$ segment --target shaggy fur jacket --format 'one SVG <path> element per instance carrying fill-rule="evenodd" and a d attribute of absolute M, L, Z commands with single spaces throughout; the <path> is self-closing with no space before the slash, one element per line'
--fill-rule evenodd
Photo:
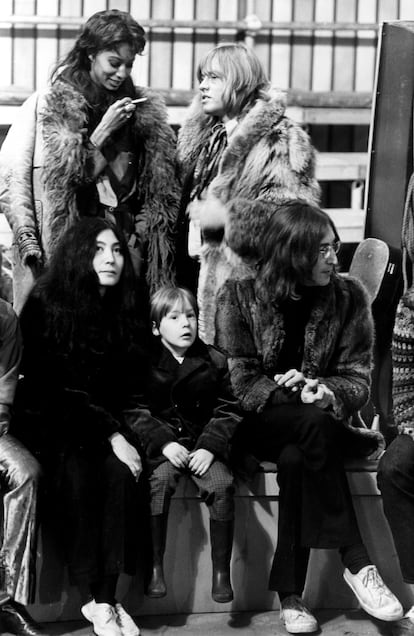
<path fill-rule="evenodd" d="M 301 369 L 305 376 L 319 379 L 335 394 L 334 416 L 348 424 L 351 416 L 365 404 L 369 397 L 374 332 L 372 316 L 366 293 L 359 282 L 350 277 L 335 276 L 327 287 L 319 289 L 305 331 L 303 360 Z M 284 389 L 276 385 L 273 379 L 285 335 L 282 312 L 276 308 L 265 305 L 256 298 L 254 278 L 239 281 L 228 280 L 219 292 L 218 299 L 216 340 L 218 345 L 228 354 L 232 387 L 243 408 L 249 412 L 260 412 L 269 404 L 280 404 L 288 399 Z M 365 436 L 370 453 L 383 442 L 382 435 L 373 431 L 351 427 L 353 432 L 358 432 L 359 437 Z"/>
<path fill-rule="evenodd" d="M 278 204 L 296 198 L 302 198 L 315 205 L 319 202 L 320 188 L 314 176 L 315 152 L 305 131 L 285 115 L 286 104 L 284 94 L 274 90 L 269 96 L 269 101 L 260 99 L 242 115 L 236 128 L 229 138 L 218 173 L 209 186 L 206 199 L 212 199 L 212 205 L 204 207 L 200 220 L 204 233 L 204 242 L 200 259 L 200 274 L 198 296 L 201 314 L 204 314 L 205 330 L 201 337 L 211 345 L 214 341 L 214 318 L 216 303 L 216 293 L 227 278 L 252 274 L 249 266 L 256 258 L 261 235 L 268 218 L 274 213 Z M 190 107 L 188 116 L 180 131 L 178 139 L 178 157 L 180 170 L 185 180 L 191 179 L 198 156 L 211 135 L 211 130 L 216 121 L 203 113 L 199 95 Z M 214 204 L 215 199 L 219 199 L 223 213 L 221 217 Z M 222 238 L 217 243 L 217 230 L 222 230 Z M 215 237 L 209 241 L 209 234 Z"/>
<path fill-rule="evenodd" d="M 46 263 L 64 230 L 79 217 L 77 198 L 82 188 L 94 181 L 93 174 L 97 152 L 101 163 L 103 156 L 89 141 L 87 134 L 87 104 L 83 95 L 66 82 L 56 81 L 49 89 L 32 94 L 23 105 L 3 144 L 0 155 L 0 209 L 4 212 L 13 232 L 19 264 L 24 266 L 33 261 L 41 265 Z M 152 91 L 137 87 L 137 97 L 145 95 L 148 99 L 137 108 L 133 117 L 138 154 L 140 158 L 135 195 L 136 208 L 135 225 L 147 263 L 146 269 L 147 281 L 152 289 L 164 282 L 171 281 L 173 268 L 174 236 L 178 205 L 178 187 L 176 179 L 174 134 L 167 121 L 166 109 L 162 98 Z"/>

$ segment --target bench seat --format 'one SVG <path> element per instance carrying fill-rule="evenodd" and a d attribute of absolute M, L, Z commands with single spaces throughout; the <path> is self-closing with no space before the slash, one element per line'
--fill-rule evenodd
<path fill-rule="evenodd" d="M 275 610 L 279 607 L 277 594 L 267 590 L 267 581 L 276 541 L 278 506 L 278 490 L 275 464 L 264 463 L 251 483 L 237 483 L 235 500 L 236 510 L 235 536 L 232 563 L 232 578 L 235 595 L 234 602 L 227 604 L 217 604 L 211 598 L 211 571 L 208 510 L 200 501 L 196 488 L 190 480 L 182 478 L 171 504 L 165 563 L 168 594 L 164 599 L 149 599 L 144 596 L 142 576 L 138 574 L 132 581 L 126 576 L 121 579 L 119 594 L 127 608 L 135 615 L 174 614 L 232 611 L 258 611 Z M 385 581 L 404 603 L 409 603 L 409 593 L 402 581 L 398 563 L 390 532 L 383 513 L 381 500 L 376 484 L 376 463 L 358 460 L 347 465 L 347 474 L 362 535 L 373 560 L 378 566 Z M 65 570 L 58 560 L 53 560 L 51 540 L 43 533 L 39 547 L 38 598 L 30 610 L 39 621 L 61 621 L 79 618 L 79 599 L 76 589 L 68 587 Z M 357 607 L 356 600 L 342 579 L 342 567 L 337 550 L 312 551 L 305 597 L 312 607 L 345 609 Z M 42 558 L 43 544 L 48 550 L 48 564 Z"/>

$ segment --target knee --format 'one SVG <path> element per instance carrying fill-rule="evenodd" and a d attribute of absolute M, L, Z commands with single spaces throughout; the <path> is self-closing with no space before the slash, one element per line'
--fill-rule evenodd
<path fill-rule="evenodd" d="M 292 471 L 300 470 L 302 468 L 304 461 L 304 457 L 303 453 L 300 448 L 296 445 L 292 444 L 287 444 L 282 450 L 277 460 L 278 470 L 285 471 L 287 470 Z"/>
<path fill-rule="evenodd" d="M 222 479 L 219 483 L 215 485 L 213 494 L 216 499 L 225 499 L 233 496 L 235 490 L 234 485 L 234 481 L 231 475 L 227 479 Z"/>
<path fill-rule="evenodd" d="M 402 475 L 408 475 L 413 472 L 414 460 L 414 443 L 410 436 L 402 435 L 396 438 L 390 445 L 380 460 L 378 468 L 378 483 L 380 488 L 386 487 L 388 483 L 393 483 L 398 482 Z M 414 473 L 412 477 L 414 481 Z"/>
<path fill-rule="evenodd" d="M 9 474 L 6 478 L 12 489 L 19 488 L 24 488 L 36 491 L 38 490 L 42 472 L 39 464 L 34 457 L 25 456 L 22 460 L 9 466 Z"/>
<path fill-rule="evenodd" d="M 338 451 L 340 444 L 340 439 L 343 432 L 343 425 L 340 421 L 335 420 L 326 412 L 319 408 L 312 405 L 307 405 L 306 414 L 303 424 L 303 437 L 306 448 L 312 453 L 315 449 L 320 453 L 325 453 L 327 457 L 331 452 Z"/>
<path fill-rule="evenodd" d="M 163 464 L 154 470 L 149 479 L 151 490 L 158 492 L 160 491 L 165 492 L 174 492 L 181 476 L 181 472 L 173 468 L 169 463 L 165 462 Z"/>

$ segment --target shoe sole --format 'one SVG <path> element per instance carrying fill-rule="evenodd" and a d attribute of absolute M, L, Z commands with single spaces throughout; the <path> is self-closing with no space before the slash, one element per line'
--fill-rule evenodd
<path fill-rule="evenodd" d="M 357 594 L 355 589 L 350 581 L 343 575 L 344 581 L 345 581 L 356 597 L 361 608 L 371 616 L 379 620 L 386 622 L 392 622 L 400 619 L 404 616 L 404 612 L 402 608 L 394 615 L 385 617 L 381 615 L 361 601 Z"/>
<path fill-rule="evenodd" d="M 318 631 L 319 629 L 319 624 L 312 628 L 303 626 L 304 627 L 294 626 L 296 627 L 289 628 L 285 622 L 283 621 L 284 626 L 287 632 L 292 634 L 305 633 L 314 633 Z"/>

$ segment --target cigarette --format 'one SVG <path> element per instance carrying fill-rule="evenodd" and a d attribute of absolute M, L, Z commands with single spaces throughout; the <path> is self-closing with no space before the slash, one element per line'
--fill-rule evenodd
<path fill-rule="evenodd" d="M 135 104 L 140 103 L 146 101 L 147 101 L 148 98 L 146 97 L 140 97 L 142 98 L 138 98 L 133 100 L 132 99 L 130 103 Z"/>

